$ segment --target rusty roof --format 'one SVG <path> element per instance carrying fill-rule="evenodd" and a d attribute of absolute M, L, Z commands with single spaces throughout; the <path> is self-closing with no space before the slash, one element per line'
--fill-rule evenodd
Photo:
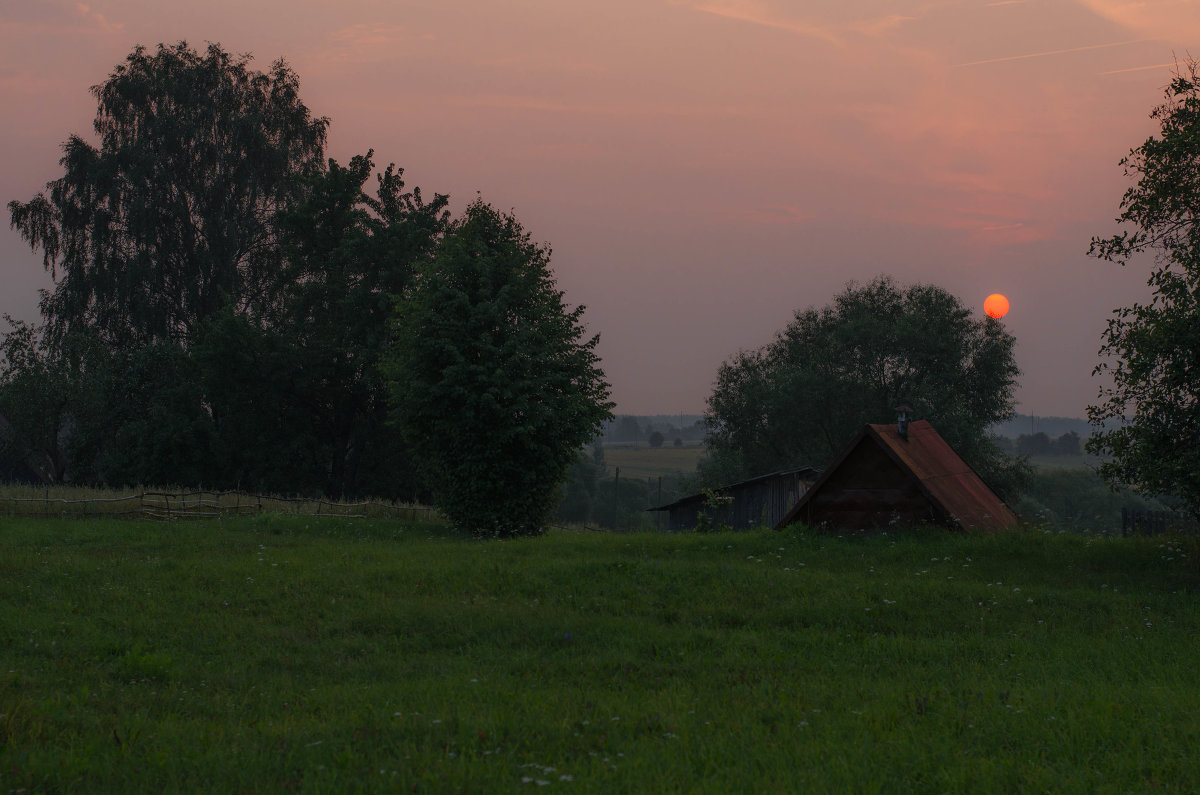
<path fill-rule="evenodd" d="M 957 454 L 928 421 L 920 420 L 909 423 L 907 438 L 902 438 L 894 424 L 868 425 L 847 447 L 837 461 L 788 513 L 777 527 L 782 527 L 796 520 L 801 514 L 801 509 L 820 492 L 823 485 L 858 445 L 869 441 L 877 444 L 888 456 L 917 480 L 923 493 L 962 528 L 990 531 L 1006 528 L 1016 523 L 1018 519 L 1005 504 Z"/>

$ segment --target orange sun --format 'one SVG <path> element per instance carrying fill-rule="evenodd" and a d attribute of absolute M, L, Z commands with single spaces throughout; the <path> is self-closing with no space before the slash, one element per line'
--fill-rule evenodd
<path fill-rule="evenodd" d="M 1004 317 L 1009 309 L 1009 300 L 1002 294 L 997 293 L 989 295 L 985 300 L 984 305 L 985 312 L 989 317 L 998 319 Z"/>

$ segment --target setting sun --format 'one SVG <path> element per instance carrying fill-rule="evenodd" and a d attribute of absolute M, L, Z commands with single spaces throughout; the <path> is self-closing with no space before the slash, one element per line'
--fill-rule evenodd
<path fill-rule="evenodd" d="M 1002 294 L 996 293 L 990 295 L 985 299 L 984 306 L 985 313 L 990 317 L 998 319 L 1004 317 L 1007 313 L 1009 309 L 1009 300 Z"/>

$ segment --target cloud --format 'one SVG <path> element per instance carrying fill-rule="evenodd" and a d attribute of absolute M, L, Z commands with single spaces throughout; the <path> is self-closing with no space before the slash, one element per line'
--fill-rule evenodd
<path fill-rule="evenodd" d="M 478 61 L 478 65 L 489 69 L 500 68 L 521 72 L 536 73 L 552 72 L 560 74 L 566 72 L 598 75 L 607 74 L 612 71 L 610 67 L 592 60 L 584 60 L 568 57 L 561 57 L 541 52 L 521 52 Z"/>
<path fill-rule="evenodd" d="M 753 0 L 701 0 L 685 3 L 693 10 L 729 19 L 788 32 L 815 39 L 839 46 L 844 45 L 844 40 L 829 27 L 789 17 L 769 9 L 764 3 Z"/>
<path fill-rule="evenodd" d="M 435 40 L 431 34 L 413 34 L 404 25 L 383 23 L 359 23 L 339 29 L 329 36 L 330 44 L 323 53 L 326 61 L 347 64 L 360 64 L 379 63 L 398 60 L 406 55 L 414 44 L 418 45 Z"/>
<path fill-rule="evenodd" d="M 11 8 L 0 8 L 0 37 L 24 37 L 47 36 L 60 37 L 65 34 L 119 33 L 125 29 L 125 22 L 114 22 L 85 3 L 31 3 Z"/>
<path fill-rule="evenodd" d="M 1136 3 L 1125 0 L 1078 0 L 1082 5 L 1098 15 L 1119 25 L 1133 34 L 1184 46 L 1193 45 L 1200 37 L 1200 8 L 1195 0 L 1142 0 Z"/>
<path fill-rule="evenodd" d="M 77 14 L 85 20 L 89 24 L 106 33 L 112 33 L 121 31 L 124 27 L 124 23 L 112 23 L 101 13 L 92 9 L 88 5 L 81 3 L 77 3 L 75 7 Z"/>
<path fill-rule="evenodd" d="M 475 95 L 446 97 L 447 102 L 454 105 L 516 111 L 527 111 L 596 116 L 629 117 L 648 117 L 703 118 L 719 117 L 743 119 L 755 114 L 754 108 L 725 105 L 699 104 L 664 104 L 657 101 L 614 103 L 566 102 L 525 95 L 505 94 L 479 94 Z"/>
<path fill-rule="evenodd" d="M 873 37 L 892 32 L 907 22 L 914 21 L 919 17 L 908 15 L 892 14 L 851 24 L 848 27 L 858 33 Z"/>

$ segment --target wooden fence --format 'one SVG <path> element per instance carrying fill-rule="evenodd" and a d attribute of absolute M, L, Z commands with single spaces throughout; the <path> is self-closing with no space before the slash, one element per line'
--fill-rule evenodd
<path fill-rule="evenodd" d="M 1200 525 L 1194 517 L 1170 511 L 1144 511 L 1122 508 L 1122 536 L 1141 535 L 1161 535 L 1169 532 L 1193 534 L 1200 533 Z"/>
<path fill-rule="evenodd" d="M 186 492 L 141 491 L 126 496 L 67 498 L 54 497 L 48 492 L 42 496 L 30 497 L 0 496 L 0 514 L 12 517 L 81 518 L 138 518 L 164 521 L 194 519 L 206 519 L 257 514 L 267 512 L 322 517 L 407 519 L 411 521 L 434 518 L 434 509 L 427 506 L 407 505 L 370 501 L 347 503 L 320 499 L 292 498 L 239 492 L 198 491 Z"/>

